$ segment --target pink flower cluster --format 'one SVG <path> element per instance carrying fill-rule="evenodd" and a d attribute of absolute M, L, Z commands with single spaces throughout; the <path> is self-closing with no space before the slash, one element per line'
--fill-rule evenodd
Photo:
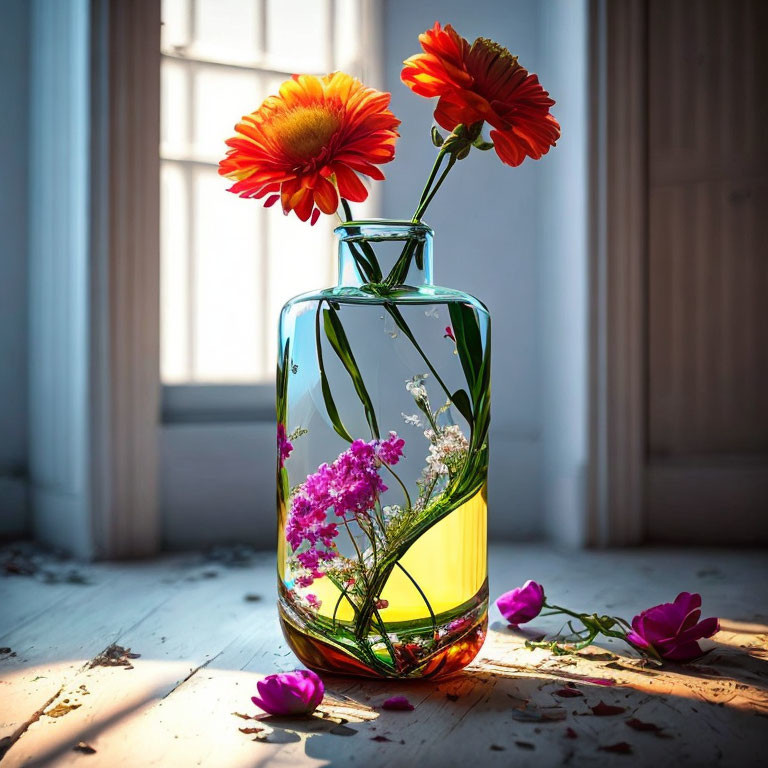
<path fill-rule="evenodd" d="M 403 454 L 404 440 L 391 431 L 387 439 L 367 442 L 358 439 L 330 465 L 324 464 L 302 484 L 293 498 L 286 528 L 286 539 L 296 554 L 296 560 L 308 572 L 295 578 L 296 585 L 301 588 L 311 585 L 315 579 L 323 575 L 321 564 L 336 558 L 333 539 L 339 534 L 337 523 L 327 521 L 327 513 L 331 506 L 338 517 L 367 515 L 374 507 L 379 495 L 388 489 L 379 476 L 380 464 L 395 465 Z M 301 552 L 297 552 L 306 542 L 309 546 Z"/>

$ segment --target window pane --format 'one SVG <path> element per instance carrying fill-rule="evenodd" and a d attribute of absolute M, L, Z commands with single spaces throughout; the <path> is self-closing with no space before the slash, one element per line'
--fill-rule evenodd
<path fill-rule="evenodd" d="M 262 364 L 263 350 L 262 314 L 264 283 L 259 242 L 259 229 L 265 214 L 258 203 L 228 194 L 215 169 L 199 169 L 195 171 L 194 198 L 194 310 L 193 329 L 195 344 L 193 375 L 196 381 L 257 381 L 265 377 Z"/>
<path fill-rule="evenodd" d="M 329 21 L 328 0 L 267 0 L 267 44 L 270 66 L 289 72 L 310 72 L 323 73 L 333 67 L 330 60 Z"/>
<path fill-rule="evenodd" d="M 189 66 L 182 62 L 166 59 L 161 64 L 161 146 L 163 155 L 176 157 L 184 155 L 188 151 L 190 139 L 189 130 L 190 126 L 189 111 L 189 91 L 188 86 L 190 73 Z"/>
<path fill-rule="evenodd" d="M 261 83 L 261 75 L 252 71 L 233 70 L 200 64 L 195 66 L 193 123 L 194 127 L 194 155 L 196 159 L 217 163 L 227 150 L 224 141 L 234 134 L 234 127 L 243 115 L 256 109 L 267 95 Z"/>
<path fill-rule="evenodd" d="M 163 0 L 161 14 L 162 21 L 161 36 L 161 47 L 163 51 L 172 53 L 182 51 L 190 42 L 190 0 Z"/>
<path fill-rule="evenodd" d="M 184 166 L 170 162 L 163 162 L 161 172 L 161 254 L 161 366 L 163 380 L 167 383 L 177 383 L 189 380 L 188 353 L 189 336 L 188 317 L 188 254 L 189 250 L 187 213 L 188 209 L 187 188 Z"/>
<path fill-rule="evenodd" d="M 194 53 L 202 58 L 225 62 L 254 63 L 260 59 L 261 19 L 259 9 L 260 5 L 259 0 L 195 0 L 195 30 Z"/>
<path fill-rule="evenodd" d="M 289 299 L 308 290 L 327 287 L 335 282 L 333 275 L 335 264 L 333 256 L 332 233 L 335 217 L 321 217 L 313 228 L 292 214 L 287 217 L 279 216 L 270 218 L 268 233 L 268 281 L 266 322 L 268 326 L 266 354 L 270 364 L 277 358 L 277 321 L 281 307 Z"/>
<path fill-rule="evenodd" d="M 359 67 L 358 57 L 360 52 L 358 45 L 361 32 L 360 27 L 359 5 L 357 0 L 336 0 L 335 7 L 336 12 L 334 38 L 335 46 L 335 56 L 334 69 L 340 69 L 351 73 Z"/>
<path fill-rule="evenodd" d="M 342 63 L 351 71 L 360 61 L 360 0 L 204 0 L 163 0 L 163 30 L 161 155 L 162 159 L 161 266 L 162 379 L 167 383 L 264 383 L 274 380 L 277 318 L 281 305 L 295 294 L 333 284 L 335 267 L 331 232 L 335 219 L 323 216 L 314 228 L 292 216 L 281 217 L 278 205 L 265 211 L 260 201 L 244 200 L 226 192 L 231 182 L 217 175 L 217 164 L 227 151 L 224 143 L 243 114 L 255 110 L 266 96 L 277 91 L 284 77 L 279 71 L 325 73 Z M 366 206 L 356 206 L 361 216 Z"/>

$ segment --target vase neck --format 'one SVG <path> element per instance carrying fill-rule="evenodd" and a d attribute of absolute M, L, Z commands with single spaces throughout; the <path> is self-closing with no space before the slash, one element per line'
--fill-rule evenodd
<path fill-rule="evenodd" d="M 427 225 L 408 222 L 383 220 L 345 222 L 334 230 L 338 240 L 338 286 L 343 287 L 357 287 L 368 284 L 386 282 L 388 278 L 393 286 L 405 285 L 415 287 L 433 284 L 432 247 L 433 232 Z"/>

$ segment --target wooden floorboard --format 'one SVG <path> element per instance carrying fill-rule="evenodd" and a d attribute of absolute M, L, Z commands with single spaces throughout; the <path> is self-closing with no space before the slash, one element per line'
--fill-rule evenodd
<path fill-rule="evenodd" d="M 298 721 L 265 717 L 250 702 L 258 678 L 298 666 L 279 633 L 274 604 L 274 563 L 271 555 L 258 555 L 242 568 L 192 555 L 142 563 L 88 566 L 88 584 L 48 584 L 23 576 L 0 577 L 0 643 L 16 655 L 0 654 L 0 735 L 7 750 L 1 766 L 254 766 L 259 765 L 366 766 L 562 765 L 762 765 L 768 736 L 768 554 L 754 551 L 642 550 L 566 554 L 538 547 L 492 547 L 489 576 L 493 596 L 532 577 L 545 585 L 551 600 L 578 609 L 597 609 L 629 616 L 645 607 L 673 599 L 679 590 L 700 591 L 704 597 L 704 614 L 723 617 L 713 651 L 695 664 L 646 668 L 620 645 L 589 649 L 580 656 L 560 657 L 524 648 L 524 635 L 510 631 L 493 608 L 487 641 L 477 660 L 464 672 L 440 683 L 384 683 L 327 677 L 327 696 L 316 716 Z M 121 666 L 92 666 L 92 661 L 113 643 L 140 655 Z M 395 692 L 407 695 L 416 708 L 413 712 L 387 712 L 379 705 Z M 600 702 L 625 708 L 621 714 L 595 717 L 590 708 Z M 661 733 L 635 731 L 626 724 L 631 717 L 660 726 Z M 584 696 L 562 699 L 554 693 L 566 684 L 573 684 Z M 534 630 L 558 629 L 552 618 L 532 622 Z M 82 741 L 95 750 L 91 755 L 72 749 Z M 630 755 L 603 750 L 624 743 Z M 263 728 L 247 735 L 240 728 Z M 259 717 L 247 721 L 232 713 Z"/>

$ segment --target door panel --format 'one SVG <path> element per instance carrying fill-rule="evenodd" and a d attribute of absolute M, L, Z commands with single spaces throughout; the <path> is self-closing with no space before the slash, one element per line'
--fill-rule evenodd
<path fill-rule="evenodd" d="M 648 532 L 651 539 L 681 540 L 692 536 L 711 541 L 768 539 L 768 153 L 766 135 L 768 120 L 768 3 L 752 0 L 697 2 L 690 0 L 653 0 L 649 3 L 648 174 L 649 197 L 647 338 L 648 342 L 647 487 Z"/>

